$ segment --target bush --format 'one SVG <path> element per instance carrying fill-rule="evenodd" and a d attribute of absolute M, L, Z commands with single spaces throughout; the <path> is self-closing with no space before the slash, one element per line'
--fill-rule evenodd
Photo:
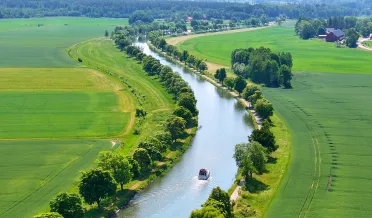
<path fill-rule="evenodd" d="M 80 58 L 78 58 L 78 62 L 80 62 L 80 63 L 84 61 Z"/>

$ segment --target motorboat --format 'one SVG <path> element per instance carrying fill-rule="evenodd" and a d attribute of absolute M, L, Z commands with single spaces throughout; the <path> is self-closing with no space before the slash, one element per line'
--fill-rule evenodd
<path fill-rule="evenodd" d="M 210 176 L 210 171 L 208 169 L 204 168 L 200 169 L 199 172 L 198 179 L 201 180 L 208 180 L 208 179 Z"/>

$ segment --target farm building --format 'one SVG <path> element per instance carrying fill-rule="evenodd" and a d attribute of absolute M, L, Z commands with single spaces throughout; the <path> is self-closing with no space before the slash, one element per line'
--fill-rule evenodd
<path fill-rule="evenodd" d="M 186 22 L 190 22 L 189 23 L 194 19 L 190 16 L 188 16 L 186 20 Z"/>
<path fill-rule="evenodd" d="M 372 34 L 370 34 L 369 38 L 372 40 Z"/>
<path fill-rule="evenodd" d="M 326 28 L 326 34 L 328 34 L 333 31 L 335 31 L 335 29 L 333 28 Z"/>
<path fill-rule="evenodd" d="M 339 29 L 335 30 L 334 30 L 328 33 L 326 37 L 326 41 L 329 42 L 334 42 L 343 40 L 345 35 L 344 32 Z"/>

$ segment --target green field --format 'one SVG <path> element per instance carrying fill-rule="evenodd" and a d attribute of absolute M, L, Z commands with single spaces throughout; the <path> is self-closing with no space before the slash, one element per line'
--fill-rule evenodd
<path fill-rule="evenodd" d="M 367 41 L 363 43 L 369 47 L 372 47 L 372 41 Z"/>
<path fill-rule="evenodd" d="M 79 171 L 92 167 L 96 157 L 101 150 L 106 150 L 111 148 L 111 143 L 107 140 L 36 140 L 14 141 L 3 141 L 0 141 L 0 187 L 0 217 L 31 217 L 41 211 L 46 211 L 48 208 L 48 203 L 50 199 L 54 198 L 57 193 L 61 191 L 66 191 L 72 188 L 78 181 Z"/>
<path fill-rule="evenodd" d="M 364 50 L 344 48 L 336 48 L 335 43 L 327 43 L 318 39 L 304 40 L 298 38 L 294 33 L 293 26 L 283 26 L 281 27 L 273 27 L 254 31 L 195 38 L 181 43 L 178 47 L 189 51 L 197 57 L 206 59 L 210 62 L 221 64 L 226 66 L 230 66 L 231 54 L 233 50 L 238 48 L 259 47 L 261 46 L 268 47 L 277 52 L 291 52 L 293 56 L 294 62 L 293 71 L 316 72 L 328 72 L 351 73 L 372 73 L 372 53 Z"/>
<path fill-rule="evenodd" d="M 91 69 L 85 68 L 67 55 L 67 48 L 76 43 L 96 37 L 101 37 L 106 29 L 110 31 L 117 25 L 127 23 L 127 19 L 53 18 L 28 19 L 0 20 L 0 163 L 0 217 L 30 217 L 42 211 L 48 211 L 48 202 L 59 192 L 73 190 L 77 183 L 80 171 L 93 167 L 95 158 L 100 151 L 111 149 L 113 144 L 107 138 L 117 138 L 132 132 L 136 102 L 128 92 L 123 91 L 123 84 L 107 75 Z M 36 26 L 43 23 L 42 27 Z"/>
<path fill-rule="evenodd" d="M 71 67 L 79 65 L 66 56 L 66 49 L 70 46 L 77 43 L 91 38 L 103 36 L 105 30 L 112 31 L 116 25 L 122 25 L 127 24 L 128 19 L 100 19 L 78 18 L 37 18 L 33 19 L 10 19 L 0 20 L 0 67 Z M 37 28 L 37 24 L 43 24 L 45 25 Z"/>
<path fill-rule="evenodd" d="M 83 63 L 89 67 L 95 69 L 105 72 L 112 72 L 123 78 L 130 85 L 121 90 L 130 96 L 134 96 L 128 93 L 134 93 L 135 97 L 134 101 L 148 113 L 145 121 L 140 128 L 142 133 L 138 136 L 130 134 L 124 135 L 124 139 L 126 142 L 126 146 L 124 146 L 124 152 L 129 152 L 137 145 L 139 141 L 147 137 L 158 129 L 162 129 L 160 123 L 166 119 L 172 111 L 174 102 L 171 95 L 161 85 L 157 77 L 149 77 L 142 69 L 141 65 L 137 64 L 135 60 L 130 60 L 124 52 L 121 52 L 114 46 L 112 41 L 104 39 L 96 39 L 80 43 L 70 48 L 71 50 L 70 54 L 75 61 L 79 57 L 83 59 Z"/>
<path fill-rule="evenodd" d="M 264 216 L 271 217 L 369 217 L 372 212 L 368 199 L 371 194 L 368 188 L 372 177 L 369 171 L 372 166 L 369 160 L 372 154 L 371 122 L 372 117 L 369 111 L 372 102 L 370 82 L 372 78 L 372 53 L 358 49 L 338 48 L 332 43 L 326 43 L 317 39 L 307 40 L 301 40 L 294 36 L 293 26 L 283 26 L 248 32 L 196 38 L 184 42 L 178 47 L 189 50 L 193 54 L 208 61 L 229 66 L 231 52 L 236 48 L 243 48 L 264 46 L 269 47 L 278 52 L 289 52 L 293 53 L 295 75 L 293 81 L 294 90 L 263 88 L 264 94 L 273 104 L 276 111 L 280 117 L 287 125 L 291 133 L 292 149 L 291 161 L 287 172 L 274 199 Z M 248 203 L 255 207 L 257 199 L 248 199 Z"/>
<path fill-rule="evenodd" d="M 372 117 L 368 108 L 372 108 L 372 87 L 370 83 L 372 75 L 304 73 L 297 73 L 293 82 L 295 89 L 289 90 L 264 88 L 265 96 L 273 103 L 276 110 L 285 121 L 292 133 L 293 148 L 292 160 L 288 171 L 282 183 L 281 188 L 268 213 L 268 217 L 369 217 L 372 212 L 368 199 L 372 192 L 368 189 L 372 177 L 370 170 L 372 166 L 370 159 L 372 151 L 371 121 Z"/>

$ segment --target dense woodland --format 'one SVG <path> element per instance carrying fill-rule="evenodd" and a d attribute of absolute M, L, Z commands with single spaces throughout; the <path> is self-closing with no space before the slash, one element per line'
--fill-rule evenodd
<path fill-rule="evenodd" d="M 202 19 L 205 14 L 207 19 L 237 19 L 235 20 L 249 19 L 252 15 L 258 17 L 265 13 L 268 17 L 275 18 L 282 14 L 290 18 L 297 18 L 301 16 L 311 17 L 326 18 L 332 16 L 348 16 L 369 15 L 372 13 L 371 6 L 372 2 L 360 2 L 353 4 L 342 3 L 322 4 L 298 4 L 294 3 L 290 4 L 261 4 L 251 5 L 247 3 L 211 2 L 181 1 L 177 1 L 176 5 L 174 1 L 146 0 L 142 1 L 124 0 L 22 0 L 2 0 L 0 3 L 0 18 L 22 18 L 52 16 L 77 16 L 100 17 L 111 17 L 115 18 L 124 17 L 128 17 L 134 12 L 138 10 L 143 10 L 150 16 L 154 18 L 185 19 L 188 15 L 196 19 Z"/>

